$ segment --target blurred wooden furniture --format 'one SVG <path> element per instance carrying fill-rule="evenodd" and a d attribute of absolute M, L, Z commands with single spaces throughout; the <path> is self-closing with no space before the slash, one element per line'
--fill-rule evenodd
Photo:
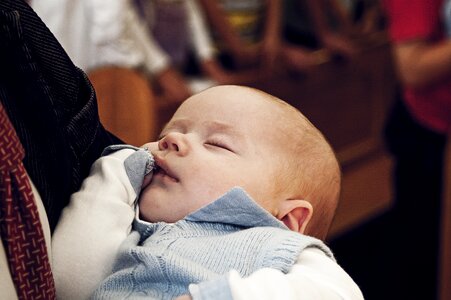
<path fill-rule="evenodd" d="M 448 137 L 448 142 L 445 160 L 446 160 L 444 174 L 444 199 L 442 208 L 441 245 L 440 272 L 439 291 L 441 300 L 446 300 L 451 299 L 451 133 Z"/>
<path fill-rule="evenodd" d="M 329 237 L 336 237 L 390 209 L 392 202 L 391 179 L 392 158 L 384 152 L 383 129 L 386 117 L 390 110 L 395 96 L 397 82 L 393 66 L 390 45 L 386 43 L 381 43 L 376 46 L 360 51 L 351 61 L 332 61 L 318 66 L 304 75 L 280 77 L 270 81 L 255 83 L 256 87 L 287 101 L 306 115 L 324 134 L 335 150 L 343 170 L 343 185 L 341 201 Z"/>
<path fill-rule="evenodd" d="M 96 90 L 100 119 L 105 128 L 127 143 L 138 146 L 155 139 L 157 127 L 156 110 L 155 98 L 150 87 L 148 79 L 142 74 L 135 70 L 121 67 L 106 67 L 89 72 L 88 76 Z"/>

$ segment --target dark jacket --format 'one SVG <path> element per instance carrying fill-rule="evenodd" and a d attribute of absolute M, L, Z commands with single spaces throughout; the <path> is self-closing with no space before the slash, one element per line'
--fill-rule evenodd
<path fill-rule="evenodd" d="M 95 92 L 85 73 L 74 65 L 54 36 L 36 14 L 25 2 L 17 0 L 0 0 L 0 100 L 14 126 L 26 153 L 24 163 L 28 173 L 41 195 L 48 217 L 51 229 L 55 227 L 62 209 L 67 205 L 71 193 L 79 189 L 82 181 L 87 175 L 91 164 L 98 158 L 105 146 L 122 142 L 104 129 L 99 120 Z"/>

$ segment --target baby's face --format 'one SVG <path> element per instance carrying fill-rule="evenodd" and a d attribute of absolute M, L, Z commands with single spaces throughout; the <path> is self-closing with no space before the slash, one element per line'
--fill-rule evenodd
<path fill-rule="evenodd" d="M 235 87 L 216 87 L 194 96 L 184 102 L 164 129 L 158 142 L 146 144 L 154 156 L 159 169 L 153 174 L 151 182 L 143 188 L 140 200 L 141 219 L 153 222 L 161 221 L 170 222 L 178 221 L 190 213 L 212 202 L 233 187 L 238 186 L 242 187 L 262 206 L 271 212 L 275 209 L 276 196 L 274 190 L 274 178 L 280 157 L 278 148 L 282 146 L 279 140 L 278 126 L 274 126 L 278 119 L 274 117 L 276 108 L 273 103 L 259 99 L 263 97 L 252 90 Z"/>

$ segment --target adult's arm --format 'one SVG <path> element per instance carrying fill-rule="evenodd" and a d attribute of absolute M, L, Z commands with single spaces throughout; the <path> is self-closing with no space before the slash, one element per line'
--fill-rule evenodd
<path fill-rule="evenodd" d="M 130 1 L 127 1 L 126 10 L 125 14 L 126 14 L 125 20 L 127 29 L 127 33 L 135 46 L 141 50 L 144 56 L 144 67 L 149 73 L 154 75 L 169 67 L 170 62 L 168 57 L 164 51 L 154 39 L 143 21 L 141 21 L 136 10 L 135 10 Z"/>
<path fill-rule="evenodd" d="M 440 21 L 443 16 L 437 1 L 384 0 L 383 3 L 388 25 L 388 32 L 392 41 L 396 66 L 403 84 L 412 88 L 419 88 L 426 87 L 451 75 L 451 40 L 442 39 L 442 25 Z M 451 18 L 450 14 L 447 18 Z"/>
<path fill-rule="evenodd" d="M 311 17 L 314 32 L 318 39 L 325 48 L 335 53 L 343 55 L 346 57 L 350 57 L 356 53 L 356 47 L 348 37 L 343 32 L 339 31 L 335 32 L 329 25 L 327 11 L 337 15 L 336 7 L 326 0 L 305 0 L 308 10 L 308 12 Z M 348 27 L 346 23 L 340 26 Z M 339 20 L 340 22 L 344 21 Z"/>
<path fill-rule="evenodd" d="M 196 0 L 187 0 L 186 3 L 187 12 L 189 17 L 188 25 L 190 29 L 190 33 L 192 36 L 192 40 L 196 56 L 197 56 L 199 60 L 206 60 L 213 59 L 215 55 L 214 52 L 213 42 L 211 38 L 210 31 L 207 26 L 205 20 L 202 9 L 201 8 Z"/>
<path fill-rule="evenodd" d="M 206 15 L 210 25 L 213 30 L 217 32 L 218 35 L 222 41 L 235 56 L 240 56 L 244 52 L 246 47 L 237 32 L 230 23 L 226 16 L 226 12 L 220 6 L 219 1 L 215 0 L 199 0 L 200 3 Z"/>
<path fill-rule="evenodd" d="M 282 6 L 282 2 L 279 0 L 273 0 L 269 1 L 266 1 L 266 11 L 263 38 L 261 52 L 261 59 L 265 67 L 268 71 L 272 71 L 277 63 L 277 61 L 281 48 L 281 28 Z"/>
<path fill-rule="evenodd" d="M 101 64 L 113 64 L 116 62 L 131 67 L 135 67 L 139 66 L 157 82 L 161 88 L 163 93 L 167 98 L 182 101 L 192 94 L 181 74 L 172 67 L 169 57 L 154 38 L 147 25 L 140 17 L 130 1 L 126 0 L 116 0 L 113 6 L 107 1 L 97 0 L 92 2 L 93 10 L 93 41 L 104 58 L 100 57 L 98 59 Z"/>
<path fill-rule="evenodd" d="M 141 51 L 144 56 L 144 68 L 153 78 L 158 84 L 162 90 L 163 96 L 168 99 L 176 101 L 182 101 L 189 97 L 192 93 L 182 75 L 172 66 L 168 56 L 153 37 L 152 33 L 150 31 L 140 19 L 135 9 L 131 5 L 129 0 L 128 2 L 127 17 L 126 17 L 128 33 L 133 42 Z"/>
<path fill-rule="evenodd" d="M 440 43 L 431 43 L 424 39 L 416 39 L 399 42 L 394 42 L 393 47 L 396 61 L 401 81 L 406 85 L 415 88 L 427 87 L 428 86 L 451 76 L 451 40 L 444 41 Z"/>

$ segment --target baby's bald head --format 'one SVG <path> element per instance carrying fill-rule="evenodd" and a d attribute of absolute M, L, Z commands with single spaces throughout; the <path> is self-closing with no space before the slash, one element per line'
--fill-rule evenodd
<path fill-rule="evenodd" d="M 160 141 L 150 144 L 149 148 L 155 156 L 164 156 L 180 183 L 166 188 L 159 187 L 157 179 L 142 193 L 140 207 L 141 213 L 148 212 L 147 219 L 153 221 L 175 222 L 195 210 L 213 201 L 235 186 L 240 186 L 262 207 L 293 230 L 323 239 L 326 235 L 334 215 L 340 189 L 340 171 L 333 151 L 321 133 L 295 108 L 283 101 L 264 92 L 252 88 L 230 85 L 213 87 L 191 97 L 183 103 L 163 130 Z"/>
<path fill-rule="evenodd" d="M 281 155 L 278 160 L 280 167 L 280 172 L 276 179 L 276 188 L 278 193 L 287 193 L 292 199 L 305 199 L 313 205 L 313 215 L 304 233 L 324 240 L 334 217 L 339 198 L 341 186 L 341 173 L 339 165 L 333 150 L 321 132 L 298 110 L 284 101 L 278 98 L 258 90 L 250 89 L 259 94 L 265 100 L 273 103 L 275 116 L 271 125 L 277 127 L 278 135 L 273 139 Z"/>

